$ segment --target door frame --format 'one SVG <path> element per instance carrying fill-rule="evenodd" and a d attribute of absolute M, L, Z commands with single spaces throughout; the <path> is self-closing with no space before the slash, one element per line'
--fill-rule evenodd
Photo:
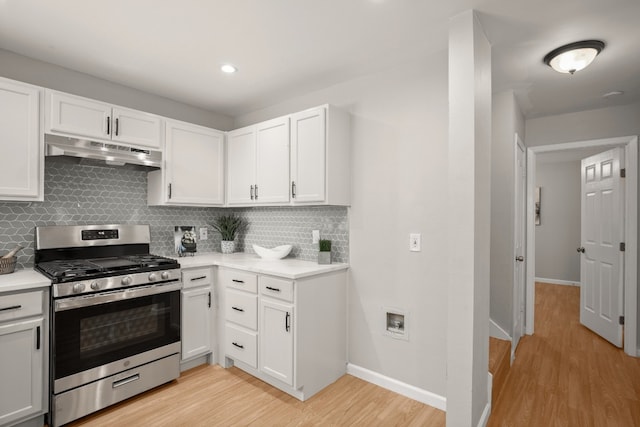
<path fill-rule="evenodd" d="M 518 173 L 518 149 L 522 149 L 523 153 L 524 183 L 524 189 L 518 188 L 518 181 L 517 176 L 514 176 L 514 213 L 518 213 L 518 192 L 524 191 L 523 197 L 524 205 L 523 211 L 524 217 L 521 221 L 521 225 L 523 229 L 523 250 L 525 257 L 523 268 L 525 269 L 524 282 L 520 292 L 515 292 L 518 285 L 518 277 L 517 268 L 513 268 L 513 324 L 512 337 L 511 360 L 513 361 L 515 357 L 515 353 L 518 343 L 515 339 L 516 334 L 515 327 L 516 321 L 522 302 L 526 302 L 526 283 L 527 279 L 526 266 L 528 262 L 528 257 L 526 256 L 527 246 L 527 178 L 528 174 L 527 153 L 527 149 L 519 134 L 516 132 L 514 136 L 514 153 L 513 157 L 514 171 L 514 175 Z M 514 227 L 518 220 L 514 221 L 513 250 L 512 262 L 516 263 L 515 258 L 517 255 L 516 250 L 518 230 Z M 522 319 L 520 319 L 520 340 L 526 333 L 526 311 L 526 306 Z M 520 295 L 520 300 L 516 300 L 516 295 Z"/>
<path fill-rule="evenodd" d="M 527 148 L 527 157 L 526 236 L 526 302 L 525 329 L 528 335 L 534 334 L 535 296 L 535 226 L 534 217 L 536 172 L 536 154 L 563 151 L 580 148 L 602 147 L 603 151 L 615 147 L 624 147 L 626 176 L 624 184 L 625 190 L 625 242 L 626 246 L 624 254 L 624 314 L 625 318 L 624 337 L 624 350 L 626 354 L 636 357 L 640 357 L 640 352 L 637 347 L 638 293 L 637 282 L 637 222 L 638 152 L 638 136 L 621 137 L 537 146 Z"/>

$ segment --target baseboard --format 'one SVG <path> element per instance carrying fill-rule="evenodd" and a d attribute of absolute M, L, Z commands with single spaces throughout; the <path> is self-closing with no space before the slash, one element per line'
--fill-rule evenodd
<path fill-rule="evenodd" d="M 487 424 L 491 413 L 491 402 L 489 401 L 486 405 L 478 423 L 478 427 L 486 427 Z"/>
<path fill-rule="evenodd" d="M 347 373 L 361 379 L 412 399 L 436 408 L 441 410 L 446 411 L 446 398 L 442 396 L 383 375 L 359 366 L 349 363 L 347 366 Z"/>
<path fill-rule="evenodd" d="M 637 357 L 639 357 L 640 359 L 640 348 L 638 348 L 637 351 Z"/>
<path fill-rule="evenodd" d="M 510 335 L 496 323 L 491 319 L 490 320 L 490 336 L 499 339 L 511 341 L 512 339 Z"/>
<path fill-rule="evenodd" d="M 535 282 L 540 282 L 558 285 L 575 286 L 579 287 L 580 286 L 580 282 L 561 280 L 557 279 L 543 278 L 535 277 Z"/>

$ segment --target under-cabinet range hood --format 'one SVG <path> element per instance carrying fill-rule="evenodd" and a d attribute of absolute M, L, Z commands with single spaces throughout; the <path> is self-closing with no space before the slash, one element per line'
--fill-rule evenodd
<path fill-rule="evenodd" d="M 157 150 L 136 148 L 128 146 L 88 140 L 86 139 L 65 137 L 51 134 L 45 134 L 46 156 L 65 156 L 94 159 L 105 161 L 107 165 L 120 166 L 127 164 L 131 164 L 143 166 L 151 168 L 161 168 L 162 152 Z"/>

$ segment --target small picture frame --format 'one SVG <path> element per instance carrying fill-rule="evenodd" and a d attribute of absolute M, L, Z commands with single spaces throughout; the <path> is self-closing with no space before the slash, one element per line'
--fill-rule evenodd
<path fill-rule="evenodd" d="M 193 256 L 197 252 L 196 231 L 196 226 L 175 226 L 174 230 L 174 244 L 176 253 L 180 256 Z"/>

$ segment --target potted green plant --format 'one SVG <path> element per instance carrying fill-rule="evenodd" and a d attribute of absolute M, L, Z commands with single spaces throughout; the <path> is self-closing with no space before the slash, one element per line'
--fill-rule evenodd
<path fill-rule="evenodd" d="M 319 243 L 318 264 L 331 264 L 331 240 L 323 239 L 319 239 Z"/>
<path fill-rule="evenodd" d="M 216 217 L 211 225 L 214 229 L 220 233 L 222 238 L 221 245 L 221 252 L 226 254 L 235 252 L 235 239 L 238 233 L 242 231 L 246 226 L 247 224 L 244 218 L 232 214 L 230 215 L 223 215 Z"/>

